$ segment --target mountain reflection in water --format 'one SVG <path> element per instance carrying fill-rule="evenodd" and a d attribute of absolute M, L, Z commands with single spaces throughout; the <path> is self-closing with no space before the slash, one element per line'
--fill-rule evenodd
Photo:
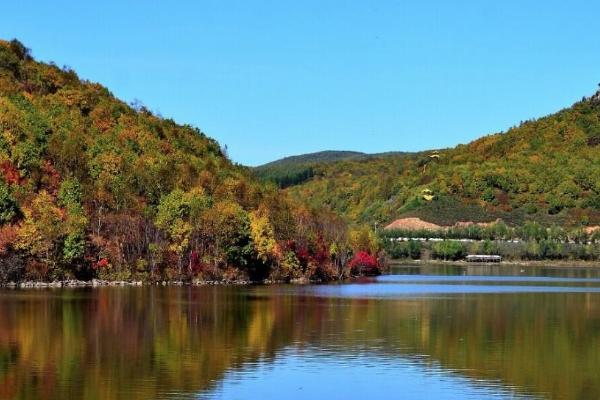
<path fill-rule="evenodd" d="M 304 286 L 103 288 L 74 290 L 0 291 L 0 399 L 69 399 L 221 398 L 225 399 L 314 398 L 521 398 L 600 399 L 600 283 L 595 277 L 567 279 L 461 277 L 398 275 L 381 277 L 371 283 Z"/>

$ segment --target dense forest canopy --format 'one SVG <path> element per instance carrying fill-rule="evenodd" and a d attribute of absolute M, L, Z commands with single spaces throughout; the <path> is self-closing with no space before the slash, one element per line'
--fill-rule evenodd
<path fill-rule="evenodd" d="M 282 188 L 300 184 L 307 181 L 315 176 L 316 166 L 337 161 L 352 160 L 362 160 L 367 159 L 403 155 L 408 153 L 400 152 L 391 152 L 370 154 L 352 151 L 320 151 L 322 152 L 311 153 L 287 157 L 253 168 L 254 174 L 264 181 L 271 182 Z"/>
<path fill-rule="evenodd" d="M 534 220 L 546 225 L 574 226 L 600 223 L 600 91 L 590 98 L 584 98 L 572 106 L 547 117 L 525 122 L 505 132 L 483 137 L 468 144 L 445 150 L 358 159 L 346 159 L 341 161 L 311 164 L 312 177 L 286 189 L 294 199 L 308 199 L 313 204 L 324 205 L 358 223 L 387 223 L 397 218 L 412 216 L 443 225 L 452 225 L 459 221 L 491 221 L 500 218 L 510 225 L 517 226 Z"/>
<path fill-rule="evenodd" d="M 329 278 L 343 274 L 343 268 L 353 249 L 375 251 L 363 234 L 348 234 L 346 224 L 333 213 L 292 201 L 272 184 L 265 184 L 254 178 L 247 168 L 232 163 L 223 152 L 218 143 L 196 128 L 156 116 L 144 107 L 128 105 L 116 98 L 102 85 L 81 80 L 72 69 L 35 61 L 26 47 L 14 40 L 0 42 L 0 280 L 81 278 L 102 277 L 114 279 L 256 279 Z"/>

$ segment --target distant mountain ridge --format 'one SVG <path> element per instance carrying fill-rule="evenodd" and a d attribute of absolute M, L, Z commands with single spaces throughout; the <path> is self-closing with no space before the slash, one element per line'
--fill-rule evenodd
<path fill-rule="evenodd" d="M 373 158 L 404 155 L 411 153 L 401 152 L 367 153 L 352 151 L 347 151 L 325 150 L 325 151 L 289 156 L 252 168 L 256 175 L 263 180 L 273 182 L 282 188 L 303 183 L 314 176 L 314 165 L 321 164 L 350 160 L 357 160 Z"/>
<path fill-rule="evenodd" d="M 262 169 L 275 166 L 310 163 L 339 161 L 343 160 L 388 156 L 409 154 L 409 152 L 394 151 L 378 153 L 367 153 L 354 151 L 332 150 L 326 150 L 322 151 L 289 156 L 279 159 L 254 167 L 254 169 Z"/>
<path fill-rule="evenodd" d="M 366 153 L 353 151 L 346 151 L 326 150 L 317 152 L 289 156 L 269 162 L 265 164 L 255 167 L 255 169 L 262 169 L 276 166 L 320 162 L 328 162 L 361 157 L 367 155 Z"/>

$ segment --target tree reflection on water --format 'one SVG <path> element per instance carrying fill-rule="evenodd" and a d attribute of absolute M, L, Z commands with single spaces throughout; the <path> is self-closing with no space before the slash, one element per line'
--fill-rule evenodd
<path fill-rule="evenodd" d="M 500 381 L 526 394 L 540 394 L 554 398 L 600 398 L 600 295 L 592 293 L 545 293 L 473 294 L 401 299 L 328 298 L 311 295 L 300 290 L 274 287 L 145 287 L 44 291 L 3 291 L 0 295 L 0 399 L 54 399 L 75 398 L 98 399 L 146 399 L 164 396 L 168 393 L 190 394 L 210 391 L 228 373 L 260 363 L 271 363 L 286 349 L 291 348 L 342 357 L 364 351 L 389 359 L 427 356 L 425 360 L 469 378 Z M 280 387 L 283 397 L 287 387 Z"/>

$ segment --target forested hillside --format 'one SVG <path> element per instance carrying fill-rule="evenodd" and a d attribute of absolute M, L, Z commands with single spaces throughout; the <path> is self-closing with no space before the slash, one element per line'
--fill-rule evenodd
<path fill-rule="evenodd" d="M 285 157 L 281 159 L 256 167 L 257 170 L 279 166 L 286 166 L 312 163 L 337 161 L 362 157 L 369 155 L 361 152 L 349 151 L 343 151 L 327 150 L 318 152 Z"/>
<path fill-rule="evenodd" d="M 489 221 L 500 218 L 512 225 L 520 225 L 532 219 L 547 225 L 555 224 L 569 226 L 600 223 L 600 92 L 589 98 L 584 98 L 572 106 L 547 117 L 525 122 L 505 132 L 484 137 L 468 144 L 445 150 L 386 157 L 313 164 L 313 179 L 287 189 L 293 198 L 307 199 L 314 204 L 324 204 L 355 222 L 371 223 L 385 223 L 402 216 L 412 216 L 443 225 L 450 225 L 462 220 Z"/>
<path fill-rule="evenodd" d="M 218 143 L 197 129 L 155 115 L 143 107 L 129 105 L 116 98 L 102 85 L 81 80 L 73 70 L 35 61 L 27 48 L 17 41 L 0 41 L 0 281 L 30 279 L 38 280 L 98 277 L 112 279 L 281 279 L 307 278 L 330 279 L 347 273 L 347 268 L 377 254 L 378 244 L 373 233 L 359 226 L 387 222 L 402 216 L 416 216 L 445 226 L 462 220 L 489 221 L 501 218 L 510 225 L 521 225 L 528 221 L 571 226 L 600 224 L 600 92 L 550 116 L 451 149 L 418 153 L 392 153 L 379 155 L 327 152 L 284 160 L 264 168 L 275 175 L 258 180 L 250 169 L 232 163 L 223 153 Z M 349 231 L 345 221 L 360 223 Z M 290 188 L 283 191 L 267 180 Z"/>
<path fill-rule="evenodd" d="M 322 152 L 311 153 L 287 157 L 253 168 L 253 171 L 261 180 L 274 183 L 281 188 L 284 188 L 302 183 L 310 179 L 315 176 L 316 166 L 321 164 L 347 160 L 359 160 L 400 155 L 405 154 L 401 152 L 391 152 L 375 154 L 369 154 L 360 152 L 348 151 L 320 151 Z"/>
<path fill-rule="evenodd" d="M 36 280 L 98 277 L 112 279 L 255 279 L 328 278 L 338 275 L 353 246 L 343 222 L 332 213 L 294 203 L 273 186 L 261 183 L 246 168 L 232 164 L 221 151 L 219 144 L 194 127 L 181 125 L 153 114 L 143 107 L 132 107 L 117 99 L 102 85 L 80 80 L 74 71 L 51 64 L 36 62 L 20 41 L 0 41 L 0 281 L 30 279 Z"/>

